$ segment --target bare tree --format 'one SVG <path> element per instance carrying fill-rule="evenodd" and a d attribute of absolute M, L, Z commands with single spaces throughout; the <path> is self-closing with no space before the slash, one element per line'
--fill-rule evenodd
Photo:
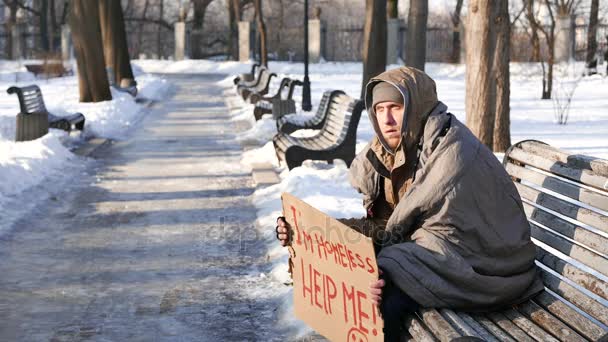
<path fill-rule="evenodd" d="M 388 18 L 393 19 L 399 18 L 398 17 L 398 0 L 388 0 L 387 3 L 387 12 Z M 461 1 L 463 0 L 458 0 Z"/>
<path fill-rule="evenodd" d="M 162 45 L 162 26 L 159 25 L 157 28 L 157 55 L 159 59 L 164 55 Z M 159 0 L 159 20 L 164 20 L 164 0 Z"/>
<path fill-rule="evenodd" d="M 261 0 L 254 0 L 255 14 L 257 26 L 259 37 L 259 44 L 260 63 L 265 66 L 268 66 L 268 59 L 266 30 L 265 24 L 263 19 L 262 2 Z"/>
<path fill-rule="evenodd" d="M 103 42 L 105 64 L 107 68 L 112 68 L 113 76 L 116 84 L 120 85 L 123 79 L 134 80 L 133 72 L 131 67 L 123 15 L 122 8 L 120 0 L 99 0 L 99 6 L 101 30 Z"/>
<path fill-rule="evenodd" d="M 457 0 L 455 10 L 451 14 L 451 18 L 453 31 L 452 36 L 452 48 L 451 59 L 452 63 L 460 63 L 461 49 L 460 27 L 461 25 L 461 12 L 463 4 L 463 0 Z"/>
<path fill-rule="evenodd" d="M 596 56 L 597 50 L 597 38 L 596 40 L 598 22 L 599 0 L 591 0 L 591 5 L 587 38 L 586 65 L 586 73 L 590 75 L 597 73 L 597 60 Z"/>
<path fill-rule="evenodd" d="M 229 26 L 230 30 L 228 43 L 229 49 L 229 55 L 232 60 L 238 60 L 238 31 L 237 10 L 236 6 L 238 5 L 238 0 L 229 0 L 227 1 L 229 20 Z"/>
<path fill-rule="evenodd" d="M 408 16 L 407 36 L 406 55 L 406 65 L 414 67 L 424 71 L 426 56 L 426 35 L 428 15 L 428 0 L 410 0 L 410 6 Z"/>
<path fill-rule="evenodd" d="M 71 12 L 69 18 L 71 28 L 78 68 L 78 73 L 80 96 L 80 102 L 97 102 L 111 100 L 112 98 L 105 68 L 102 39 L 100 24 L 99 7 L 98 3 L 94 1 L 84 0 L 71 0 Z"/>
<path fill-rule="evenodd" d="M 363 80 L 361 94 L 361 98 L 364 98 L 366 86 L 370 79 L 384 71 L 386 68 L 386 40 L 387 34 L 386 7 L 387 5 L 386 0 L 366 0 L 366 10 L 364 31 L 363 54 Z"/>
<path fill-rule="evenodd" d="M 540 41 L 538 33 L 538 29 L 539 23 L 537 22 L 534 7 L 535 0 L 524 0 L 525 4 L 524 6 L 525 8 L 526 17 L 530 27 L 530 31 L 532 46 L 532 62 L 541 62 L 540 47 Z"/>
<path fill-rule="evenodd" d="M 196 59 L 201 59 L 204 57 L 202 40 L 203 34 L 203 27 L 205 14 L 208 6 L 214 0 L 192 0 L 193 8 L 193 17 L 191 37 L 191 58 Z"/>
<path fill-rule="evenodd" d="M 510 71 L 509 67 L 510 55 L 510 24 L 508 0 L 496 0 L 496 14 L 494 22 L 496 29 L 496 44 L 494 52 L 493 73 L 496 79 L 496 85 L 495 122 L 493 138 L 493 150 L 496 152 L 504 152 L 511 146 L 510 133 Z"/>
<path fill-rule="evenodd" d="M 478 138 L 485 145 L 492 149 L 494 133 L 496 88 L 492 73 L 495 55 L 496 31 L 493 18 L 496 16 L 495 1 L 477 0 L 470 0 L 468 7 L 466 42 L 467 49 L 466 58 L 466 96 L 465 100 L 466 122 L 468 127 Z"/>

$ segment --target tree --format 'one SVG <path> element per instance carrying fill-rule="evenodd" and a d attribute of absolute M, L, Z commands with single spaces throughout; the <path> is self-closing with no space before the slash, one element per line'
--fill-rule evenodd
<path fill-rule="evenodd" d="M 71 0 L 71 11 L 69 18 L 76 57 L 77 61 L 79 82 L 80 98 L 80 102 L 97 102 L 111 100 L 112 98 L 105 68 L 99 11 L 99 5 L 96 1 L 82 0 Z"/>
<path fill-rule="evenodd" d="M 236 6 L 238 6 L 238 0 L 229 0 L 227 1 L 229 20 L 229 28 L 230 30 L 228 43 L 229 51 L 229 55 L 232 60 L 238 60 L 238 22 L 237 20 L 238 10 Z"/>
<path fill-rule="evenodd" d="M 363 80 L 361 94 L 361 98 L 364 98 L 367 84 L 371 78 L 383 72 L 386 67 L 386 52 L 387 48 L 386 44 L 387 34 L 386 7 L 387 5 L 386 0 L 366 0 L 366 12 L 364 30 L 364 38 L 362 55 L 363 61 Z"/>
<path fill-rule="evenodd" d="M 387 3 L 387 12 L 388 18 L 393 19 L 399 18 L 398 17 L 398 0 L 388 0 Z"/>
<path fill-rule="evenodd" d="M 428 0 L 410 0 L 410 6 L 408 16 L 407 36 L 406 55 L 406 65 L 424 70 L 426 55 L 426 34 L 428 14 Z"/>
<path fill-rule="evenodd" d="M 498 152 L 504 152 L 511 146 L 510 133 L 510 72 L 509 68 L 510 54 L 510 25 L 508 0 L 496 0 L 496 15 L 494 23 L 496 28 L 496 46 L 494 52 L 493 73 L 496 78 L 496 85 L 495 124 L 493 136 L 493 151 Z"/>
<path fill-rule="evenodd" d="M 268 65 L 267 57 L 268 59 L 267 46 L 266 27 L 263 19 L 262 2 L 261 0 L 254 0 L 255 14 L 257 26 L 259 37 L 259 45 L 260 63 L 265 66 L 269 66 Z"/>
<path fill-rule="evenodd" d="M 468 7 L 467 28 L 465 36 L 467 49 L 466 58 L 466 89 L 465 108 L 467 125 L 482 143 L 492 149 L 494 133 L 496 88 L 493 76 L 494 53 L 496 41 L 496 29 L 493 19 L 496 14 L 495 1 L 477 0 L 471 0 Z"/>
<path fill-rule="evenodd" d="M 597 48 L 597 38 L 596 40 L 598 22 L 599 0 L 591 0 L 591 5 L 589 21 L 589 25 L 587 39 L 586 64 L 587 74 L 593 74 L 597 73 L 597 60 L 596 56 Z"/>
<path fill-rule="evenodd" d="M 100 23 L 103 42 L 104 59 L 106 68 L 112 68 L 113 76 L 116 84 L 120 85 L 123 79 L 133 80 L 134 78 L 130 62 L 125 26 L 122 8 L 120 0 L 99 0 Z"/>
<path fill-rule="evenodd" d="M 214 0 L 192 0 L 193 8 L 193 17 L 191 39 L 191 57 L 194 59 L 200 59 L 204 58 L 202 36 L 203 38 L 203 27 L 205 14 L 208 6 Z"/>
<path fill-rule="evenodd" d="M 452 37 L 452 48 L 451 59 L 452 63 L 460 63 L 461 49 L 460 27 L 461 21 L 461 12 L 463 4 L 463 0 L 457 0 L 455 9 L 453 13 L 451 13 L 451 18 L 453 30 Z"/>

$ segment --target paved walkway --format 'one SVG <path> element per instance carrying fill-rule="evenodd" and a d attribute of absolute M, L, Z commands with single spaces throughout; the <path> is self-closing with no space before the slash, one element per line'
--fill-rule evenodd
<path fill-rule="evenodd" d="M 131 139 L 111 145 L 96 152 L 97 162 L 74 184 L 27 218 L 19 220 L 14 229 L 0 237 L 0 341 L 205 341 L 284 340 L 289 333 L 277 327 L 278 304 L 267 279 L 259 276 L 266 271 L 265 249 L 261 239 L 255 239 L 255 211 L 248 196 L 253 192 L 251 175 L 240 167 L 241 148 L 234 140 L 235 128 L 228 119 L 220 89 L 214 84 L 222 77 L 182 75 L 169 77 L 182 86 L 173 98 L 153 109 Z"/>

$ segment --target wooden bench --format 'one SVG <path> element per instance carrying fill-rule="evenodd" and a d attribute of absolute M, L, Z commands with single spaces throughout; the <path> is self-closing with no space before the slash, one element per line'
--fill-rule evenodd
<path fill-rule="evenodd" d="M 301 129 L 311 129 L 316 130 L 320 129 L 324 126 L 326 117 L 331 103 L 337 98 L 346 94 L 340 90 L 325 91 L 317 108 L 317 111 L 313 117 L 305 120 L 299 120 L 299 117 L 282 117 L 278 119 L 276 123 L 278 132 L 286 134 L 290 134 Z"/>
<path fill-rule="evenodd" d="M 286 163 L 289 169 L 300 166 L 304 160 L 324 160 L 330 163 L 335 159 L 343 159 L 349 167 L 355 156 L 356 134 L 358 123 L 364 106 L 362 101 L 351 98 L 342 92 L 328 101 L 327 116 L 324 125 L 320 131 L 312 137 L 300 138 L 293 137 L 287 134 L 280 132 L 272 139 L 278 158 Z"/>
<path fill-rule="evenodd" d="M 284 78 L 281 82 L 280 86 L 276 94 L 270 97 L 262 97 L 256 104 L 254 108 L 254 117 L 257 122 L 265 114 L 273 114 L 273 119 L 277 120 L 278 119 L 286 114 L 295 113 L 295 102 L 292 98 L 295 87 L 304 85 L 301 81 L 288 78 Z M 283 97 L 283 93 L 287 88 L 287 95 Z"/>
<path fill-rule="evenodd" d="M 530 223 L 533 240 L 537 247 L 537 265 L 546 289 L 527 302 L 496 312 L 481 314 L 463 313 L 445 309 L 425 309 L 407 319 L 404 324 L 413 340 L 422 341 L 440 340 L 447 341 L 462 336 L 474 336 L 487 341 L 608 341 L 608 335 L 608 218 L 608 161 L 562 151 L 538 141 L 523 141 L 512 146 L 505 155 L 503 164 L 513 179 L 523 201 L 523 206 Z"/>
<path fill-rule="evenodd" d="M 49 112 L 46 108 L 40 88 L 36 85 L 31 85 L 24 87 L 18 87 L 14 86 L 7 89 L 7 94 L 16 94 L 19 100 L 20 110 L 17 121 L 17 135 L 16 140 L 20 141 L 36 139 L 37 137 L 32 138 L 31 135 L 37 135 L 33 131 L 41 132 L 40 121 L 34 118 L 42 116 L 48 124 L 46 130 L 50 127 L 64 130 L 68 132 L 74 130 L 78 130 L 82 131 L 84 129 L 85 119 L 84 115 L 80 113 L 75 113 L 68 116 L 56 116 Z"/>
<path fill-rule="evenodd" d="M 249 96 L 255 93 L 260 95 L 264 95 L 268 93 L 270 86 L 271 79 L 277 75 L 270 72 L 266 67 L 261 67 L 258 75 L 257 82 L 252 86 L 246 86 L 242 84 L 237 86 L 237 91 L 242 97 L 242 98 L 250 103 L 255 104 L 252 100 L 259 99 L 259 97 L 252 98 Z"/>
<path fill-rule="evenodd" d="M 234 85 L 238 85 L 241 81 L 246 81 L 248 82 L 254 80 L 256 67 L 257 68 L 262 66 L 258 63 L 253 64 L 253 65 L 250 73 L 246 73 L 240 74 L 241 75 L 235 77 L 233 80 Z"/>

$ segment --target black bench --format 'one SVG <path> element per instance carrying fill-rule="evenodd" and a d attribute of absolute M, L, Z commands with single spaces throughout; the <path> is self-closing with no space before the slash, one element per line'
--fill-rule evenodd
<path fill-rule="evenodd" d="M 281 133 L 290 134 L 301 129 L 311 129 L 316 130 L 320 129 L 324 126 L 328 111 L 331 103 L 337 98 L 346 94 L 340 90 L 325 91 L 318 106 L 315 115 L 309 119 L 301 120 L 299 116 L 291 117 L 285 117 L 278 118 L 276 123 L 277 131 Z"/>
<path fill-rule="evenodd" d="M 262 97 L 256 104 L 254 108 L 254 116 L 256 121 L 260 119 L 265 114 L 273 114 L 273 119 L 277 120 L 278 119 L 286 114 L 295 113 L 295 102 L 292 98 L 296 86 L 302 86 L 303 84 L 301 81 L 288 78 L 284 78 L 281 82 L 280 86 L 276 94 L 270 97 Z M 286 88 L 287 90 L 287 96 L 282 96 Z"/>
<path fill-rule="evenodd" d="M 84 129 L 85 119 L 84 115 L 80 113 L 75 113 L 68 116 L 56 116 L 49 112 L 46 108 L 40 88 L 36 85 L 32 85 L 24 87 L 19 87 L 13 86 L 7 89 L 7 94 L 16 94 L 18 97 L 20 106 L 21 116 L 25 116 L 44 113 L 48 119 L 48 127 L 52 128 L 61 129 L 69 132 L 73 130 L 78 130 L 82 131 Z M 20 127 L 17 128 L 19 131 Z"/>
<path fill-rule="evenodd" d="M 405 325 L 412 339 L 418 341 L 440 340 L 446 341 L 462 336 L 473 336 L 489 341 L 608 341 L 608 285 L 606 281 L 608 275 L 608 161 L 581 155 L 570 154 L 537 141 L 523 141 L 512 146 L 505 155 L 503 163 L 507 171 L 514 181 L 522 198 L 524 209 L 530 222 L 532 239 L 537 246 L 537 265 L 546 289 L 527 302 L 500 311 L 481 314 L 464 313 L 445 309 L 424 309 L 406 320 Z M 567 256 L 568 261 L 561 259 L 559 253 Z"/>
<path fill-rule="evenodd" d="M 253 65 L 250 73 L 246 73 L 240 74 L 241 75 L 235 77 L 233 80 L 234 85 L 238 85 L 241 81 L 250 81 L 254 80 L 256 67 L 257 68 L 262 66 L 258 63 L 253 64 Z"/>
<path fill-rule="evenodd" d="M 312 137 L 298 138 L 279 132 L 272 140 L 279 160 L 284 161 L 290 170 L 301 165 L 304 160 L 324 160 L 330 163 L 335 159 L 343 159 L 349 167 L 355 156 L 356 134 L 358 123 L 364 106 L 362 101 L 352 98 L 343 93 L 332 98 L 329 103 L 326 120 L 321 130 Z"/>
<path fill-rule="evenodd" d="M 268 69 L 264 67 L 260 67 L 260 71 L 257 80 L 252 82 L 255 83 L 253 86 L 248 86 L 240 83 L 237 87 L 237 91 L 241 96 L 245 100 L 253 104 L 256 104 L 251 100 L 259 99 L 259 96 L 252 99 L 250 97 L 251 94 L 256 93 L 260 95 L 264 95 L 268 93 L 272 77 L 276 77 L 276 73 L 271 73 Z"/>

